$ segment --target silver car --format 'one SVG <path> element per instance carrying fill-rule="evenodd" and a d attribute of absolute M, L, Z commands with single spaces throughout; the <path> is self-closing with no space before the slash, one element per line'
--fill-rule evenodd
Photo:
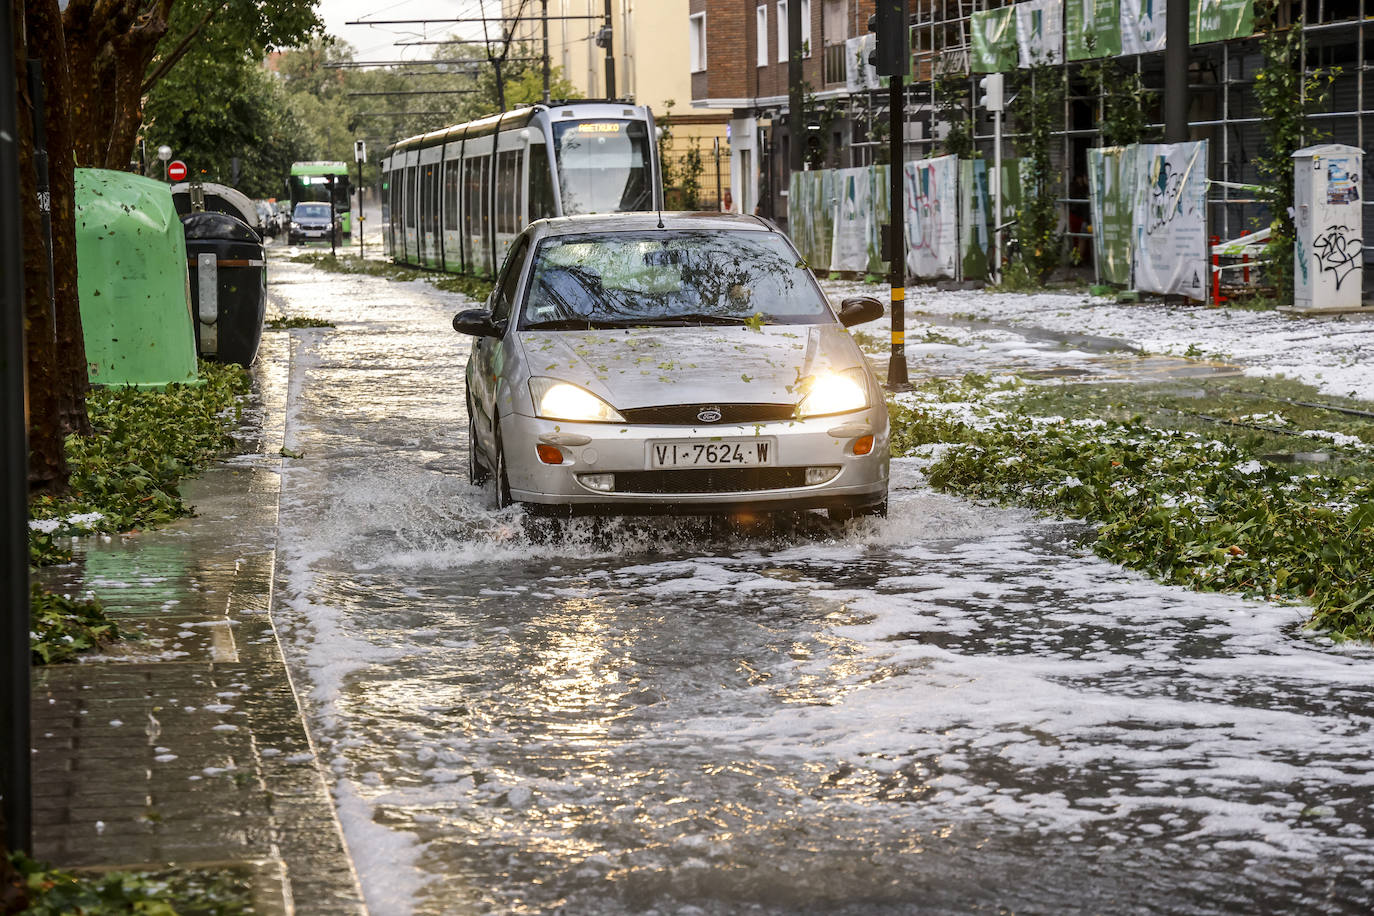
<path fill-rule="evenodd" d="M 824 508 L 837 518 L 886 513 L 889 471 L 889 423 L 881 387 L 846 327 L 882 316 L 882 304 L 869 296 L 845 300 L 837 316 L 789 240 L 767 222 L 739 215 L 643 213 L 541 220 L 530 225 L 513 243 L 486 307 L 456 314 L 453 328 L 476 338 L 466 369 L 472 482 L 493 481 L 498 507 L 520 502 L 529 510 L 566 514 L 711 514 Z"/>

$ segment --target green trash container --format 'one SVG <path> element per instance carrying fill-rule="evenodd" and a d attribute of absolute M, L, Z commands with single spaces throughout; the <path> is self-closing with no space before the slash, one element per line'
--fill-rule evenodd
<path fill-rule="evenodd" d="M 149 387 L 197 381 L 197 362 L 184 233 L 167 184 L 120 171 L 79 168 L 75 170 L 75 197 L 79 300 L 90 382 L 95 385 Z"/>

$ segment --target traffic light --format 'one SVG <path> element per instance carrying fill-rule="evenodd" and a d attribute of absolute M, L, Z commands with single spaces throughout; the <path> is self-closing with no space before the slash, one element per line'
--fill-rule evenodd
<path fill-rule="evenodd" d="M 980 94 L 977 104 L 990 112 L 1001 112 L 1004 108 L 1004 87 L 1003 76 L 1000 72 L 984 76 L 979 82 Z"/>
<path fill-rule="evenodd" d="M 876 70 L 879 75 L 891 77 L 906 74 L 908 70 L 909 52 L 909 25 L 908 0 L 877 0 L 874 13 L 868 20 L 868 30 L 875 33 L 875 46 L 869 57 L 869 62 Z"/>

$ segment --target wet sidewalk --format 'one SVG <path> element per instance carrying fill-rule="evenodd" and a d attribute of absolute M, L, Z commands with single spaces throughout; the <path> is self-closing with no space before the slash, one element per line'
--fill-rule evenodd
<path fill-rule="evenodd" d="M 74 595 L 95 592 L 120 625 L 138 630 L 144 637 L 84 663 L 35 668 L 32 710 L 35 856 L 62 866 L 206 866 L 246 873 L 254 885 L 258 913 L 363 913 L 362 899 L 330 797 L 305 727 L 269 612 L 275 576 L 281 442 L 289 358 L 288 335 L 268 332 L 255 370 L 253 404 L 238 435 L 249 451 L 182 487 L 197 515 L 156 531 L 82 540 L 72 564 L 41 571 L 44 586 Z"/>

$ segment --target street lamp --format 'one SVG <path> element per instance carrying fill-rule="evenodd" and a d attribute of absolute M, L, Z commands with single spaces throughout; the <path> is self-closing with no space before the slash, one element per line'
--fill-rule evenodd
<path fill-rule="evenodd" d="M 167 164 L 171 157 L 172 153 L 171 147 L 166 145 L 160 145 L 157 150 L 157 156 L 163 162 L 164 173 L 163 177 L 165 182 L 167 179 Z"/>

